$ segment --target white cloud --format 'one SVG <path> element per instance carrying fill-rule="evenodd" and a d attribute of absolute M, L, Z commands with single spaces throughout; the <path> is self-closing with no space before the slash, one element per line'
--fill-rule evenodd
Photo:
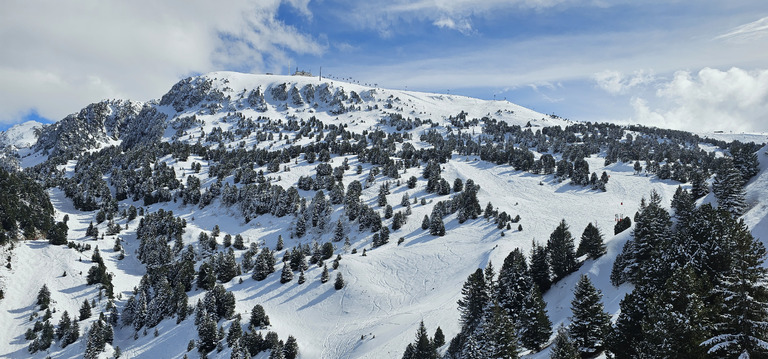
<path fill-rule="evenodd" d="M 608 92 L 613 95 L 623 94 L 636 87 L 648 84 L 654 81 L 655 78 L 652 71 L 638 70 L 631 75 L 624 75 L 622 72 L 613 70 L 606 70 L 594 74 L 592 79 L 597 83 L 598 87 Z"/>
<path fill-rule="evenodd" d="M 739 68 L 732 68 L 726 71 L 709 68 L 705 68 L 696 73 L 681 71 L 676 72 L 672 80 L 661 84 L 656 92 L 656 98 L 650 101 L 639 98 L 632 99 L 636 122 L 664 127 L 700 131 L 720 130 L 737 132 L 752 131 L 768 131 L 768 123 L 765 118 L 768 113 L 768 70 L 747 71 Z"/>
<path fill-rule="evenodd" d="M 748 41 L 768 36 L 768 17 L 764 17 L 760 19 L 737 27 L 724 34 L 718 36 L 714 39 L 723 39 L 737 41 Z"/>
<path fill-rule="evenodd" d="M 288 52 L 320 54 L 325 49 L 314 39 L 275 19 L 281 0 L 236 0 L 223 4 L 201 0 L 176 3 L 138 0 L 129 2 L 49 1 L 15 1 L 4 4 L 0 17 L 0 41 L 3 45 L 0 58 L 0 123 L 18 122 L 23 114 L 34 108 L 44 117 L 57 120 L 89 103 L 113 97 L 147 100 L 161 96 L 179 77 L 231 67 L 246 71 L 272 71 L 287 62 Z M 307 7 L 308 0 L 285 0 L 307 18 L 311 16 Z"/>
<path fill-rule="evenodd" d="M 443 16 L 433 22 L 433 26 L 434 25 L 441 28 L 446 28 L 458 31 L 465 34 L 472 34 L 473 30 L 472 26 L 469 20 L 463 19 L 458 20 L 458 22 L 451 18 L 446 16 Z"/>

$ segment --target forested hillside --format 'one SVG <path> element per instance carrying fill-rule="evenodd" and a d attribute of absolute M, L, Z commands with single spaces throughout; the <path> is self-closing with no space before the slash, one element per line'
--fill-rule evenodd
<path fill-rule="evenodd" d="M 252 75 L 218 72 L 182 80 L 158 101 L 104 100 L 34 132 L 37 140 L 24 146 L 5 146 L 4 166 L 13 172 L 0 171 L 3 251 L 7 265 L 0 273 L 0 336 L 5 341 L 0 356 L 33 357 L 394 358 L 596 357 L 727 357 L 767 355 L 764 323 L 768 321 L 764 235 L 748 228 L 764 222 L 765 136 L 754 135 L 707 137 L 680 131 L 605 123 L 584 123 L 538 113 L 504 101 L 485 101 L 463 97 L 381 89 L 311 77 Z"/>

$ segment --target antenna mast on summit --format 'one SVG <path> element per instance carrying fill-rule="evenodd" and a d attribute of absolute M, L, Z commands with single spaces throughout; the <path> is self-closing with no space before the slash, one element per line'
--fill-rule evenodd
<path fill-rule="evenodd" d="M 319 72 L 319 79 L 321 82 L 322 78 L 322 68 L 320 65 Z"/>

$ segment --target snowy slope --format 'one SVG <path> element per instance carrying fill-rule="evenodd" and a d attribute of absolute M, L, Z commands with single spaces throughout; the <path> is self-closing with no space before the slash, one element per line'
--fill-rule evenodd
<path fill-rule="evenodd" d="M 16 148 L 27 148 L 32 146 L 36 142 L 37 138 L 35 134 L 35 129 L 40 129 L 43 125 L 42 123 L 35 121 L 30 121 L 15 125 L 5 131 L 0 132 L 0 148 L 7 146 L 13 146 Z"/>
<path fill-rule="evenodd" d="M 430 213 L 435 202 L 449 198 L 426 193 L 421 168 L 412 168 L 401 174 L 403 182 L 412 175 L 420 178 L 416 189 L 393 185 L 387 199 L 396 211 L 401 210 L 400 200 L 405 192 L 427 204 L 413 204 L 413 213 L 404 227 L 391 233 L 389 244 L 371 250 L 371 232 L 352 229 L 348 235 L 357 254 L 346 253 L 338 242 L 336 253 L 343 256 L 339 269 L 348 284 L 342 291 L 333 290 L 333 282 L 319 283 L 321 268 L 311 266 L 302 285 L 292 282 L 280 284 L 281 258 L 293 245 L 311 242 L 312 235 L 299 240 L 289 238 L 290 217 L 263 215 L 246 223 L 234 208 L 224 207 L 218 200 L 203 209 L 171 202 L 148 205 L 146 211 L 170 210 L 188 222 L 183 242 L 197 246 L 198 234 L 219 225 L 223 234 L 242 234 L 247 240 L 274 248 L 280 234 L 287 248 L 277 253 L 276 272 L 263 281 L 254 281 L 247 272 L 224 285 L 236 295 L 237 309 L 246 322 L 253 305 L 262 304 L 281 340 L 292 334 L 298 341 L 302 358 L 397 358 L 414 338 L 418 324 L 422 319 L 431 335 L 439 325 L 449 339 L 459 331 L 459 315 L 456 303 L 466 276 L 492 262 L 497 270 L 514 247 L 529 253 L 533 240 L 544 244 L 561 219 L 565 219 L 576 241 L 588 223 L 595 223 L 605 236 L 609 253 L 597 260 L 587 260 L 580 270 L 556 284 L 544 297 L 553 327 L 568 323 L 572 290 L 580 274 L 587 274 L 602 294 L 607 311 L 617 314 L 619 302 L 630 286 L 613 287 L 608 279 L 613 260 L 632 231 L 613 236 L 615 215 L 632 216 L 653 189 L 658 192 L 667 208 L 678 183 L 635 174 L 631 164 L 618 162 L 604 167 L 604 159 L 595 155 L 587 160 L 591 171 L 610 175 L 606 193 L 555 181 L 553 176 L 534 175 L 479 160 L 475 157 L 454 155 L 450 162 L 442 165 L 442 177 L 452 183 L 454 178 L 472 179 L 482 187 L 478 195 L 482 207 L 490 201 L 501 211 L 520 216 L 523 230 L 501 230 L 481 217 L 459 226 L 455 214 L 446 218 L 446 237 L 431 236 L 420 228 L 422 218 Z M 202 123 L 177 136 L 171 125 L 164 130 L 163 141 L 194 141 L 203 132 L 235 127 L 227 112 L 237 111 L 248 117 L 306 120 L 313 116 L 326 123 L 344 124 L 353 132 L 379 129 L 396 132 L 379 121 L 390 113 L 433 120 L 442 128 L 449 126 L 445 119 L 465 111 L 468 119 L 486 116 L 524 127 L 529 121 L 534 128 L 569 125 L 567 121 L 538 113 L 504 101 L 485 101 L 465 97 L 373 88 L 312 77 L 252 75 L 220 72 L 205 75 L 228 99 L 221 110 L 213 113 L 198 105 L 178 111 L 170 106 L 156 106 L 169 117 L 168 121 L 194 114 Z M 28 343 L 23 337 L 36 310 L 35 295 L 44 282 L 51 288 L 55 302 L 54 325 L 64 310 L 75 314 L 83 300 L 98 297 L 96 287 L 84 285 L 92 251 L 81 252 L 36 241 L 17 243 L 10 270 L 0 267 L 0 286 L 6 293 L 0 304 L 0 357 L 26 358 Z M 116 223 L 129 228 L 119 234 L 127 252 L 122 261 L 112 249 L 116 236 L 107 236 L 102 240 L 87 239 L 84 232 L 97 213 L 78 211 L 59 189 L 49 190 L 59 220 L 69 215 L 69 239 L 99 247 L 113 279 L 120 309 L 146 270 L 135 257 L 137 221 L 116 218 Z M 172 318 L 158 325 L 159 337 L 139 332 L 136 340 L 132 328 L 116 328 L 114 345 L 120 347 L 125 357 L 183 357 L 189 341 L 198 337 L 191 318 L 177 326 Z M 271 99 L 267 90 L 284 83 L 300 88 L 310 84 L 360 94 L 362 109 L 334 115 L 327 103 L 296 105 Z M 768 206 L 768 163 L 764 149 L 760 151 L 761 173 L 746 187 L 752 208 L 744 217 L 756 235 L 766 240 Z M 160 159 L 174 168 L 178 178 L 184 182 L 194 161 L 203 165 L 199 174 L 203 187 L 210 184 L 207 161 L 196 155 L 185 160 Z M 272 180 L 286 187 L 296 183 L 299 177 L 312 174 L 316 165 L 304 162 L 303 157 Z M 33 357 L 81 357 L 85 345 L 82 339 L 64 350 L 54 345 L 47 353 L 37 353 Z M 261 141 L 249 136 L 226 145 L 278 149 L 285 146 L 285 141 Z M 265 112 L 242 105 L 249 90 L 262 89 L 268 105 Z M 353 180 L 364 181 L 372 165 L 358 162 L 356 156 L 348 155 L 350 167 L 363 166 L 362 175 L 348 170 L 343 179 L 346 186 Z M 380 184 L 392 179 L 379 175 L 376 182 L 362 192 L 367 204 L 374 205 Z M 413 129 L 415 148 L 430 147 L 417 137 L 431 128 L 430 124 Z M 189 293 L 191 306 L 205 294 L 197 288 Z M 229 348 L 208 354 L 210 358 L 229 358 Z M 313 234 L 321 242 L 329 240 L 333 233 Z M 120 209 L 142 202 L 121 201 Z M 337 166 L 344 158 L 334 156 L 332 166 Z M 314 191 L 300 191 L 302 196 L 312 198 Z M 106 232 L 106 221 L 98 226 L 100 234 Z M 337 205 L 331 224 L 341 215 Z M 546 350 L 531 357 L 547 358 Z M 480 125 L 464 131 L 482 132 Z M 66 165 L 71 175 L 75 160 Z M 91 322 L 81 323 L 81 334 Z M 312 142 L 305 136 L 297 144 Z"/>

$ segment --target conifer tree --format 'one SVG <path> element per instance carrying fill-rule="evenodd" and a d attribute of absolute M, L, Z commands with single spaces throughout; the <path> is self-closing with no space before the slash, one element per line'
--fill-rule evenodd
<path fill-rule="evenodd" d="M 537 286 L 534 285 L 529 292 L 525 299 L 520 317 L 519 329 L 520 341 L 523 346 L 533 351 L 539 351 L 542 347 L 549 339 L 552 333 L 552 324 L 548 317 L 546 309 L 546 305 Z"/>
<path fill-rule="evenodd" d="M 327 267 L 328 266 L 324 264 L 323 266 L 323 270 L 321 274 L 321 278 L 320 279 L 321 283 L 325 283 L 328 282 L 329 278 L 329 273 Z"/>
<path fill-rule="evenodd" d="M 289 266 L 284 264 L 281 275 L 280 282 L 284 284 L 292 280 L 293 278 L 293 273 Z"/>
<path fill-rule="evenodd" d="M 430 219 L 428 215 L 425 215 L 423 220 L 422 223 L 421 228 L 424 230 L 426 230 L 430 228 Z"/>
<path fill-rule="evenodd" d="M 514 359 L 518 357 L 518 341 L 515 332 L 515 325 L 512 319 L 505 310 L 496 304 L 492 304 L 486 311 L 484 320 L 479 330 L 482 331 L 482 335 L 478 335 L 484 356 L 488 358 L 507 358 Z"/>
<path fill-rule="evenodd" d="M 746 195 L 743 187 L 744 183 L 741 172 L 733 166 L 731 161 L 726 160 L 722 167 L 718 172 L 713 183 L 713 191 L 720 207 L 724 208 L 735 216 L 741 215 L 744 211 L 746 207 L 745 199 Z"/>
<path fill-rule="evenodd" d="M 549 259 L 546 248 L 534 241 L 531 254 L 531 262 L 530 271 L 532 280 L 544 294 L 551 287 L 551 276 Z"/>
<path fill-rule="evenodd" d="M 334 287 L 336 290 L 340 290 L 341 289 L 345 286 L 345 282 L 341 273 L 342 272 L 338 272 L 335 280 Z"/>
<path fill-rule="evenodd" d="M 558 330 L 556 336 L 552 345 L 552 349 L 550 353 L 550 359 L 581 359 L 580 355 L 573 340 L 571 339 L 567 329 L 561 326 Z"/>
<path fill-rule="evenodd" d="M 478 268 L 474 273 L 469 275 L 462 288 L 462 297 L 458 302 L 461 321 L 462 326 L 460 331 L 466 335 L 475 331 L 482 318 L 484 309 L 489 302 L 483 270 Z"/>
<path fill-rule="evenodd" d="M 38 292 L 36 304 L 39 305 L 41 310 L 46 309 L 49 307 L 51 299 L 51 293 L 46 284 L 44 284 Z"/>
<path fill-rule="evenodd" d="M 709 349 L 708 354 L 718 356 L 747 358 L 752 357 L 757 358 L 768 357 L 768 337 L 766 333 L 768 329 L 768 290 L 764 284 L 768 278 L 768 270 L 763 266 L 766 256 L 766 249 L 760 241 L 754 239 L 742 220 L 730 230 L 734 232 L 731 237 L 733 241 L 730 248 L 731 257 L 729 269 L 718 278 L 714 290 L 721 304 L 714 322 L 715 334 L 701 344 Z"/>
<path fill-rule="evenodd" d="M 262 305 L 257 304 L 252 308 L 249 323 L 253 328 L 258 329 L 263 329 L 269 326 L 270 322 L 269 318 L 264 309 Z"/>
<path fill-rule="evenodd" d="M 87 299 L 85 299 L 79 311 L 79 320 L 82 321 L 88 318 L 90 318 L 91 314 L 91 306 Z"/>
<path fill-rule="evenodd" d="M 403 357 L 404 358 L 415 359 L 419 358 L 428 359 L 438 359 L 438 354 L 436 348 L 432 344 L 426 330 L 426 328 L 422 320 L 417 330 L 415 343 L 411 344 L 411 349 L 410 354 L 407 350 Z"/>
<path fill-rule="evenodd" d="M 523 303 L 526 297 L 534 285 L 531 275 L 529 271 L 525 256 L 518 247 L 508 254 L 499 272 L 498 281 L 498 287 L 497 291 L 491 294 L 507 312 L 515 322 L 519 323 L 519 317 L 523 310 Z M 486 282 L 489 278 L 486 275 Z"/>
<path fill-rule="evenodd" d="M 298 357 L 299 351 L 298 345 L 296 340 L 294 336 L 289 335 L 283 347 L 283 354 L 285 359 L 295 359 Z"/>
<path fill-rule="evenodd" d="M 436 349 L 443 346 L 446 342 L 445 341 L 445 336 L 440 326 L 438 326 L 433 337 L 433 345 Z"/>
<path fill-rule="evenodd" d="M 589 279 L 586 275 L 582 275 L 579 280 L 574 290 L 574 298 L 571 303 L 572 315 L 572 321 L 569 332 L 578 350 L 583 357 L 588 357 L 593 356 L 601 352 L 605 346 L 605 340 L 610 331 L 610 317 L 604 310 L 601 301 L 602 293 L 594 287 Z"/>
<path fill-rule="evenodd" d="M 590 222 L 585 229 L 581 237 L 576 256 L 588 255 L 589 259 L 596 259 L 606 253 L 606 248 L 603 240 L 603 236 L 599 229 Z"/>
<path fill-rule="evenodd" d="M 701 358 L 706 357 L 706 348 L 699 344 L 705 340 L 710 326 L 709 318 L 711 310 L 704 302 L 704 285 L 691 267 L 687 266 L 679 269 L 674 272 L 671 278 L 667 280 L 664 290 L 660 291 L 650 302 L 647 313 L 642 322 L 643 340 L 638 346 L 641 355 L 652 357 L 677 358 Z"/>
<path fill-rule="evenodd" d="M 551 263 L 552 273 L 556 281 L 575 271 L 578 267 L 576 260 L 574 244 L 574 240 L 564 219 L 563 219 L 551 235 L 547 245 L 547 250 L 549 254 Z"/>

